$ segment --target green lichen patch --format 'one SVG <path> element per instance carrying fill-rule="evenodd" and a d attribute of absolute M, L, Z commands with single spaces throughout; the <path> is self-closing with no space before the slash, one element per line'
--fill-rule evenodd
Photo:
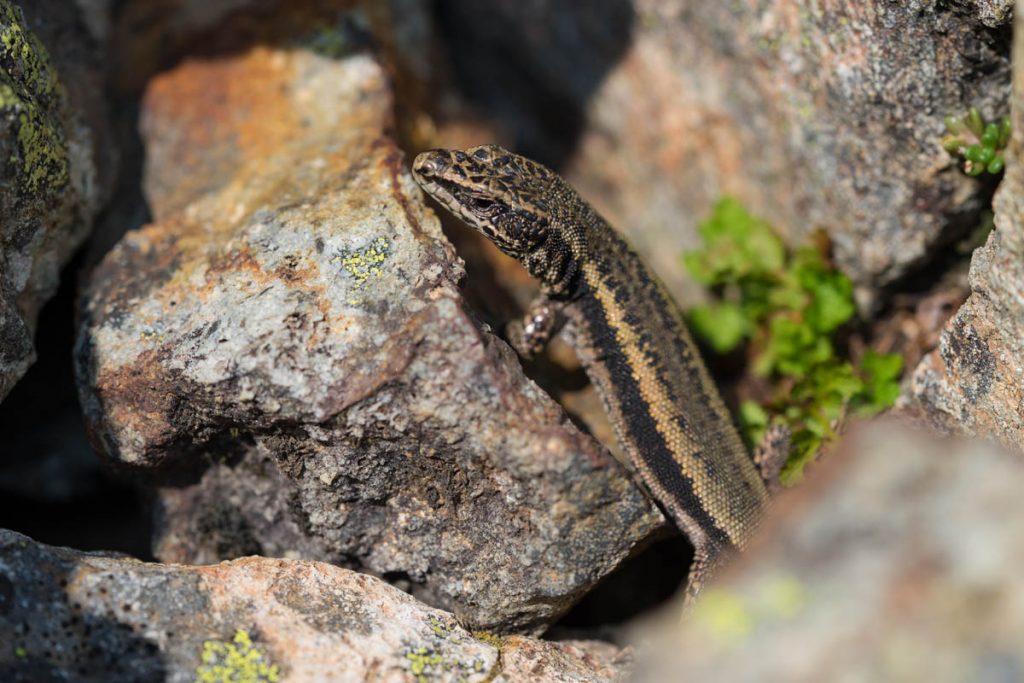
<path fill-rule="evenodd" d="M 377 237 L 366 246 L 352 250 L 344 249 L 339 251 L 332 257 L 331 262 L 340 265 L 354 281 L 353 290 L 357 291 L 362 289 L 371 279 L 378 278 L 384 274 L 383 265 L 391 255 L 392 247 L 390 241 L 383 237 Z M 357 305 L 363 302 L 359 297 L 351 297 L 348 303 Z"/>
<path fill-rule="evenodd" d="M 196 683 L 274 683 L 280 680 L 280 668 L 271 662 L 269 656 L 253 644 L 249 632 L 238 628 L 232 641 L 210 640 L 204 642 L 201 657 L 202 664 L 196 670 Z"/>
<path fill-rule="evenodd" d="M 68 182 L 68 157 L 61 117 L 64 101 L 64 94 L 45 48 L 25 25 L 20 11 L 6 0 L 0 0 L 0 124 L 15 132 L 17 144 L 7 161 L 18 169 L 16 175 L 19 188 L 23 193 L 36 194 L 44 190 L 56 192 Z"/>

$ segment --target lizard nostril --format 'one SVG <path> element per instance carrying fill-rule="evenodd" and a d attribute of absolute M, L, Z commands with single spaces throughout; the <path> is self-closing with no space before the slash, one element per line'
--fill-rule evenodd
<path fill-rule="evenodd" d="M 413 165 L 413 170 L 421 175 L 429 177 L 430 176 L 440 175 L 448 167 L 448 162 L 445 154 L 439 151 L 430 151 L 419 154 L 415 159 Z"/>

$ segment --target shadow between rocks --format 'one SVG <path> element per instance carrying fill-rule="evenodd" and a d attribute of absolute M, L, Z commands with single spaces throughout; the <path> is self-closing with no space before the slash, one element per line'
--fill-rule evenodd
<path fill-rule="evenodd" d="M 628 49 L 636 16 L 630 0 L 597 0 L 585 3 L 568 3 L 549 0 L 526 2 L 519 0 L 435 0 L 435 17 L 443 46 L 447 49 L 458 89 L 471 102 L 505 125 L 514 137 L 516 151 L 558 169 L 574 149 L 584 127 L 587 102 Z"/>
<path fill-rule="evenodd" d="M 0 641 L 4 646 L 0 651 L 0 679 L 6 683 L 45 683 L 63 681 L 82 683 L 116 683 L 132 681 L 165 681 L 167 668 L 156 643 L 138 635 L 131 626 L 116 619 L 112 613 L 94 614 L 87 611 L 88 606 L 68 598 L 67 588 L 74 576 L 76 561 L 57 557 L 27 539 L 0 545 Z"/>

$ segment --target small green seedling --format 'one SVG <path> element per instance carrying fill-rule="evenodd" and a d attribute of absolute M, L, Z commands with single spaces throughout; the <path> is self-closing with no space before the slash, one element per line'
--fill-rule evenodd
<path fill-rule="evenodd" d="M 998 122 L 986 122 L 976 108 L 972 107 L 964 117 L 947 116 L 944 121 L 948 132 L 942 140 L 942 146 L 946 151 L 963 159 L 963 171 L 972 176 L 977 176 L 985 172 L 995 175 L 1004 170 L 1005 162 L 1003 153 L 1010 139 L 1012 132 L 1012 126 L 1008 117 L 1004 117 Z"/>
<path fill-rule="evenodd" d="M 715 293 L 712 302 L 691 308 L 688 319 L 695 333 L 719 353 L 726 353 L 748 342 L 753 372 L 771 383 L 775 391 L 763 405 L 747 400 L 740 406 L 740 423 L 749 446 L 757 444 L 770 426 L 780 423 L 791 431 L 791 453 L 782 472 L 783 483 L 793 483 L 800 478 L 804 465 L 837 436 L 836 428 L 849 414 L 872 415 L 892 406 L 899 393 L 902 357 L 866 352 L 856 367 L 841 355 L 836 334 L 855 314 L 852 282 L 832 267 L 818 249 L 808 246 L 789 252 L 767 222 L 751 215 L 739 201 L 727 197 L 717 203 L 711 216 L 698 227 L 704 246 L 683 256 L 684 262 L 693 277 Z"/>

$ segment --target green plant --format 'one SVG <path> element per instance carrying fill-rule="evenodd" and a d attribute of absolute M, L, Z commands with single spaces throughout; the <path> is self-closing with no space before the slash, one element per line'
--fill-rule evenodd
<path fill-rule="evenodd" d="M 872 415 L 890 406 L 898 396 L 902 357 L 866 352 L 856 367 L 837 352 L 837 331 L 855 315 L 852 284 L 846 276 L 832 268 L 819 250 L 808 246 L 789 252 L 767 222 L 750 214 L 736 199 L 724 198 L 717 203 L 710 217 L 699 226 L 703 248 L 683 255 L 685 265 L 695 279 L 714 290 L 713 301 L 691 308 L 688 318 L 694 332 L 719 353 L 728 352 L 748 341 L 753 372 L 773 384 L 772 396 L 763 405 L 745 400 L 740 409 L 740 423 L 749 445 L 757 444 L 769 426 L 778 421 L 791 431 L 791 454 L 782 473 L 783 483 L 792 483 L 800 477 L 804 466 L 827 443 L 836 437 L 836 426 L 849 414 Z"/>
<path fill-rule="evenodd" d="M 976 108 L 971 107 L 963 117 L 948 116 L 944 119 L 948 134 L 942 139 L 942 145 L 946 151 L 963 159 L 963 170 L 970 175 L 977 176 L 986 171 L 991 174 L 998 174 L 1003 170 L 1005 163 L 1003 152 L 1010 139 L 1012 128 L 1009 118 L 1004 117 L 998 122 L 986 122 Z"/>

